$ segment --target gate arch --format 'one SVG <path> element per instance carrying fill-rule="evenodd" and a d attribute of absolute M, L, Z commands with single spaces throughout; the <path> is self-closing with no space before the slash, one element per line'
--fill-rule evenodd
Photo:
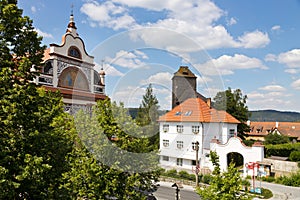
<path fill-rule="evenodd" d="M 220 165 L 221 170 L 227 171 L 228 163 L 227 155 L 233 152 L 240 154 L 243 158 L 243 168 L 244 176 L 246 176 L 246 170 L 245 163 L 262 161 L 264 157 L 264 146 L 259 143 L 255 143 L 250 147 L 246 146 L 239 137 L 231 137 L 226 144 L 221 144 L 219 143 L 214 140 L 211 142 L 211 148 L 210 148 L 212 151 L 216 151 L 219 157 Z"/>

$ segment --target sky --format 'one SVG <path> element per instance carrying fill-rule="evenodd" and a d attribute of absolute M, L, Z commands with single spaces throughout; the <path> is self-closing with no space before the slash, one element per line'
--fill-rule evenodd
<path fill-rule="evenodd" d="M 151 83 L 161 109 L 171 109 L 171 80 L 174 73 L 182 66 L 187 66 L 197 77 L 197 90 L 205 96 L 213 99 L 218 91 L 223 91 L 230 87 L 232 90 L 241 89 L 243 95 L 247 95 L 247 105 L 250 110 L 272 109 L 283 111 L 293 111 L 300 112 L 300 11 L 300 0 L 205 0 L 113 0 L 109 1 L 91 0 L 19 0 L 18 5 L 24 12 L 23 14 L 30 17 L 36 30 L 43 39 L 43 44 L 48 46 L 52 43 L 60 44 L 62 36 L 65 32 L 72 11 L 79 35 L 85 43 L 86 51 L 95 58 L 95 69 L 99 71 L 102 65 L 106 73 L 106 94 L 113 100 L 122 102 L 128 107 L 138 107 L 147 87 Z"/>

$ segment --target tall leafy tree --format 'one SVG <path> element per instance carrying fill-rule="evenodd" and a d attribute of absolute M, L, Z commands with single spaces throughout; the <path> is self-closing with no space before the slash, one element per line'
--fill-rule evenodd
<path fill-rule="evenodd" d="M 249 128 L 245 122 L 247 122 L 249 115 L 248 107 L 246 104 L 247 99 L 247 95 L 243 95 L 240 89 L 233 90 L 229 88 L 225 91 L 218 92 L 214 98 L 214 102 L 213 106 L 217 109 L 220 110 L 224 110 L 233 116 L 241 122 L 238 126 L 238 131 L 239 135 L 243 137 L 243 134 L 249 131 Z"/>
<path fill-rule="evenodd" d="M 150 85 L 146 88 L 146 92 L 143 96 L 142 102 L 140 106 L 139 107 L 136 119 L 137 124 L 142 127 L 143 127 L 144 134 L 149 136 L 150 146 L 149 150 L 154 150 L 159 148 L 159 126 L 157 120 L 159 116 L 159 112 L 158 111 L 159 107 L 159 103 L 157 98 L 156 97 L 153 93 L 153 89 L 151 84 L 148 84 Z"/>
<path fill-rule="evenodd" d="M 88 151 L 83 155 L 73 158 L 80 161 L 81 159 L 90 160 L 91 165 L 84 165 L 74 164 L 74 170 L 65 174 L 66 178 L 66 182 L 63 186 L 69 193 L 73 192 L 76 197 L 87 198 L 103 199 L 108 197 L 112 197 L 120 199 L 146 199 L 145 192 L 154 188 L 153 182 L 156 182 L 158 177 L 157 158 L 157 153 L 148 153 L 148 141 L 145 140 L 140 127 L 136 125 L 134 120 L 127 114 L 128 110 L 124 108 L 124 104 L 117 105 L 115 102 L 111 103 L 110 100 L 98 101 L 96 106 L 93 110 L 93 115 L 85 114 L 81 112 L 77 114 L 75 120 L 76 124 L 76 128 L 80 136 L 82 143 Z M 86 163 L 85 161 L 80 162 Z"/>
<path fill-rule="evenodd" d="M 229 166 L 226 172 L 221 172 L 220 167 L 218 154 L 217 156 L 216 152 L 211 152 L 210 155 L 211 160 L 214 167 L 214 169 L 212 173 L 212 178 L 210 182 L 210 185 L 204 188 L 198 188 L 197 191 L 203 200 L 224 200 L 231 199 L 240 200 L 244 200 L 253 199 L 248 195 L 247 191 L 242 193 L 240 191 L 243 185 L 243 180 L 240 175 L 237 168 L 236 169 L 234 165 L 232 162 Z"/>
<path fill-rule="evenodd" d="M 70 169 L 69 165 L 66 161 L 66 156 L 71 153 L 74 146 L 73 141 L 75 132 L 69 120 L 70 117 L 63 112 L 60 94 L 47 92 L 39 88 L 31 82 L 36 74 L 29 70 L 34 66 L 39 66 L 43 56 L 43 52 L 45 47 L 41 45 L 41 39 L 37 34 L 32 25 L 32 21 L 27 17 L 22 17 L 22 10 L 17 7 L 17 1 L 11 0 L 0 0 L 0 7 L 0 106 L 0 199 L 58 199 L 60 195 L 59 185 L 61 181 L 61 175 Z"/>

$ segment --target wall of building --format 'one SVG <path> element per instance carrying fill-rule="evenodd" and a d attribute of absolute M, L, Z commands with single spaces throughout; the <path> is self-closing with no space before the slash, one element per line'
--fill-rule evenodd
<path fill-rule="evenodd" d="M 297 162 L 293 162 L 287 161 L 277 160 L 265 158 L 263 161 L 263 162 L 268 163 L 270 163 L 271 167 L 271 172 L 274 173 L 275 177 L 278 177 L 284 175 L 289 175 L 291 173 L 295 172 L 299 170 Z"/>
<path fill-rule="evenodd" d="M 161 166 L 167 169 L 171 169 L 174 168 L 191 172 L 192 166 L 192 160 L 196 160 L 196 151 L 193 147 L 192 143 L 198 141 L 199 143 L 199 157 L 201 167 L 205 167 L 209 166 L 211 169 L 211 165 L 207 156 L 209 153 L 211 139 L 215 138 L 220 140 L 223 145 L 228 141 L 230 128 L 231 129 L 237 130 L 237 124 L 211 123 L 187 122 L 160 122 L 160 153 L 161 157 L 160 162 Z M 177 133 L 177 125 L 183 125 L 183 133 Z M 192 126 L 199 126 L 199 133 L 193 133 Z M 183 158 L 182 166 L 177 166 L 177 158 Z M 183 141 L 183 148 L 177 148 L 177 141 Z M 169 140 L 169 146 L 164 146 L 164 140 Z M 164 130 L 163 125 L 169 125 L 168 131 Z M 163 160 L 163 156 L 168 157 L 168 161 Z"/>

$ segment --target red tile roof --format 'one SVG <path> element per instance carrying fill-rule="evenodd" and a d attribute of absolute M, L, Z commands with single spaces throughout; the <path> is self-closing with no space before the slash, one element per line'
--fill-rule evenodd
<path fill-rule="evenodd" d="M 170 111 L 164 115 L 160 117 L 158 121 L 179 122 L 216 122 L 233 123 L 237 124 L 240 123 L 238 120 L 226 112 L 224 111 L 219 111 L 213 108 L 210 108 L 207 103 L 203 100 L 199 98 L 190 98 L 174 108 Z"/>
<path fill-rule="evenodd" d="M 249 134 L 247 135 L 265 136 L 269 134 L 269 132 L 273 132 L 274 130 L 278 130 L 279 133 L 290 137 L 294 137 L 300 139 L 300 122 L 251 122 L 250 125 L 250 132 L 246 134 Z"/>

